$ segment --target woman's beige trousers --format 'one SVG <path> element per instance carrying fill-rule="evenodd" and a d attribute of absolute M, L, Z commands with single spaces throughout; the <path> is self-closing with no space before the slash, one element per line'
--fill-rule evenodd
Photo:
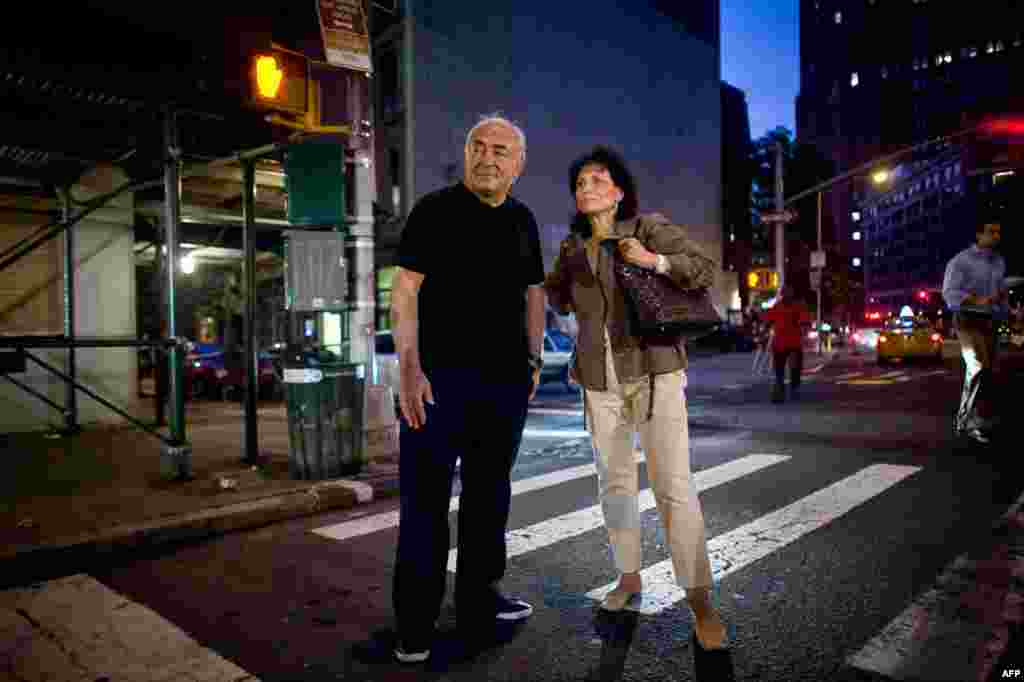
<path fill-rule="evenodd" d="M 606 340 L 607 391 L 586 391 L 587 422 L 593 442 L 602 508 L 617 569 L 624 573 L 638 572 L 642 569 L 640 515 L 638 501 L 638 467 L 633 450 L 634 432 L 639 431 L 641 446 L 645 452 L 648 476 L 670 551 L 677 582 L 682 588 L 711 587 L 712 579 L 707 551 L 703 516 L 690 469 L 686 402 L 684 394 L 686 383 L 685 370 L 655 376 L 653 416 L 647 421 L 651 383 L 646 379 L 619 385 L 611 357 L 611 344 Z"/>

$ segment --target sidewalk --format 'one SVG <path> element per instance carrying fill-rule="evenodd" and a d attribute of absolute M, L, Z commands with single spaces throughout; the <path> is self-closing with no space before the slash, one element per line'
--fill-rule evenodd
<path fill-rule="evenodd" d="M 266 464 L 258 469 L 242 463 L 243 420 L 241 407 L 235 403 L 189 404 L 188 435 L 192 448 L 192 481 L 171 481 L 160 473 L 160 441 L 135 428 L 93 427 L 71 437 L 42 433 L 5 434 L 0 439 L 9 473 L 0 483 L 0 585 L 9 586 L 57 561 L 84 560 L 111 552 L 204 537 L 334 509 L 348 508 L 394 492 L 397 487 L 397 457 L 371 462 L 366 471 L 353 478 L 315 482 L 292 480 L 289 475 L 287 423 L 283 405 L 262 403 L 259 409 L 259 443 Z"/>

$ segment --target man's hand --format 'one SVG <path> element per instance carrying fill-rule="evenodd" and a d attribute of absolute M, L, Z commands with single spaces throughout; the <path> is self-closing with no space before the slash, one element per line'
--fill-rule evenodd
<path fill-rule="evenodd" d="M 628 238 L 618 241 L 618 247 L 623 259 L 634 265 L 648 269 L 654 269 L 657 265 L 657 254 L 647 250 L 639 240 L 635 238 Z"/>
<path fill-rule="evenodd" d="M 541 371 L 540 369 L 533 369 L 533 387 L 529 396 L 529 401 L 532 401 L 534 398 L 538 389 L 540 383 Z"/>
<path fill-rule="evenodd" d="M 435 405 L 431 386 L 429 381 L 419 366 L 402 368 L 400 377 L 399 396 L 400 408 L 403 416 L 412 429 L 417 430 L 426 424 L 426 413 L 424 401 L 432 405 Z"/>

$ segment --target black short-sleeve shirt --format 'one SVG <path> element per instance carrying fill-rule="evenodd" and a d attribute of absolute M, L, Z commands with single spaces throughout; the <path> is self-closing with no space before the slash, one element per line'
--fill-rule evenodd
<path fill-rule="evenodd" d="M 425 275 L 418 299 L 420 359 L 425 372 L 438 368 L 475 368 L 494 379 L 513 379 L 527 374 L 526 287 L 542 284 L 544 276 L 538 226 L 532 212 L 521 202 L 510 196 L 497 208 L 485 204 L 462 183 L 423 196 L 408 216 L 399 247 L 398 266 Z"/>

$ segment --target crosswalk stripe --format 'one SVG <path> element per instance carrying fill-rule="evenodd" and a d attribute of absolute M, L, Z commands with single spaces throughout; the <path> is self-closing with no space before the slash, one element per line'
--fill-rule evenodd
<path fill-rule="evenodd" d="M 863 647 L 846 659 L 849 665 L 864 670 L 881 674 L 893 679 L 965 680 L 970 679 L 988 679 L 987 670 L 979 671 L 985 661 L 977 660 L 976 652 L 982 647 L 994 623 L 980 623 L 961 605 L 969 599 L 967 591 L 976 588 L 978 566 L 965 554 L 959 556 L 946 566 L 932 587 L 917 597 L 914 602 L 894 619 Z M 1005 517 L 1015 516 L 1024 502 L 1024 494 L 1006 511 Z M 1012 582 L 1003 603 L 1024 601 L 1012 588 Z M 992 651 L 992 642 L 986 646 L 990 661 L 998 660 L 1001 651 Z M 1004 609 L 1000 617 L 1008 615 Z"/>
<path fill-rule="evenodd" d="M 345 540 L 396 527 L 399 522 L 399 510 L 394 510 L 354 519 L 339 523 L 313 529 L 313 532 L 324 537 L 336 540 Z M 559 470 L 538 476 L 512 481 L 512 496 L 522 494 L 578 479 L 596 475 L 595 465 L 592 463 Z M 456 511 L 459 507 L 459 496 L 452 496 L 449 511 Z M 637 450 L 636 462 L 645 462 L 645 455 Z"/>
<path fill-rule="evenodd" d="M 604 523 L 601 505 L 597 504 L 506 533 L 507 554 L 509 558 L 533 551 L 602 527 Z M 769 454 L 752 454 L 696 473 L 693 478 L 699 492 L 713 488 L 787 460 L 789 456 Z M 639 505 L 641 513 L 655 508 L 654 492 L 648 487 L 639 493 Z M 454 572 L 457 564 L 458 550 L 453 548 L 449 551 L 448 570 Z"/>
<path fill-rule="evenodd" d="M 778 550 L 840 517 L 917 472 L 920 467 L 876 463 L 838 482 L 805 497 L 785 507 L 726 533 L 716 536 L 707 542 L 714 578 L 719 580 Z M 663 560 L 641 571 L 645 587 L 641 604 L 632 609 L 641 613 L 654 614 L 670 607 L 685 597 L 685 591 L 677 586 L 671 560 Z M 586 596 L 600 601 L 617 584 L 613 582 L 590 592 Z"/>
<path fill-rule="evenodd" d="M 523 432 L 523 437 L 544 438 L 582 439 L 590 436 L 589 432 L 584 430 L 550 429 L 538 429 L 526 428 Z"/>

